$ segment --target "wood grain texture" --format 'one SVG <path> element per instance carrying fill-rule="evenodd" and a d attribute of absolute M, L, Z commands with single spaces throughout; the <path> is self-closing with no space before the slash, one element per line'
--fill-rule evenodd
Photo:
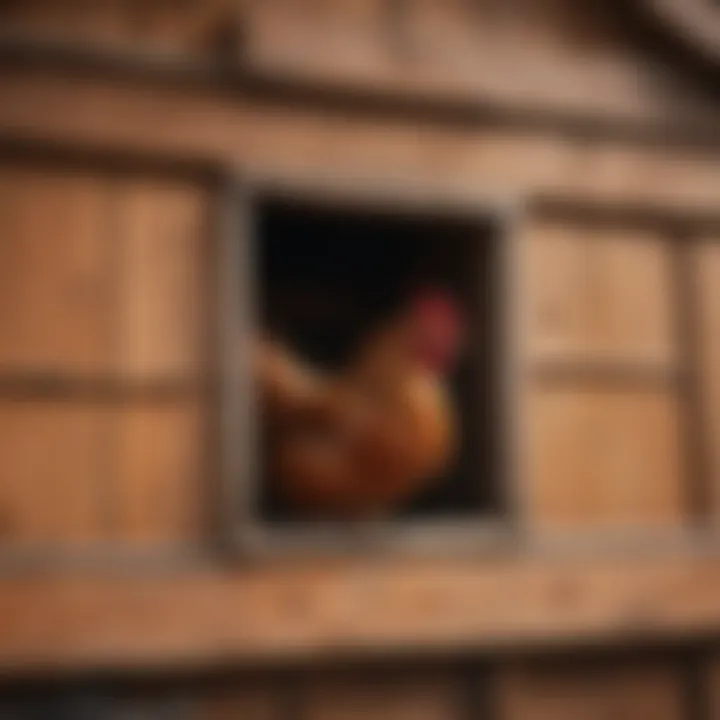
<path fill-rule="evenodd" d="M 536 223 L 526 233 L 523 244 L 528 282 L 528 325 L 530 352 L 534 359 L 585 360 L 612 360 L 644 362 L 649 365 L 671 367 L 675 356 L 672 300 L 674 291 L 670 250 L 669 245 L 658 235 L 646 232 L 556 224 Z"/>
<path fill-rule="evenodd" d="M 461 0 L 411 0 L 397 4 L 352 0 L 267 0 L 261 3 L 234 3 L 230 0 L 183 4 L 153 3 L 132 4 L 118 0 L 101 0 L 78 11 L 72 4 L 32 0 L 26 3 L 5 3 L 0 10 L 0 20 L 11 37 L 13 32 L 133 52 L 172 52 L 209 61 L 232 57 L 247 70 L 260 77 L 324 88 L 342 88 L 349 91 L 501 107 L 634 122 L 674 120 L 712 128 L 712 105 L 700 93 L 680 92 L 681 68 L 644 51 L 640 39 L 631 36 L 624 15 L 603 4 L 579 6 L 569 0 L 519 0 L 510 7 L 502 3 L 468 3 Z"/>
<path fill-rule="evenodd" d="M 611 718 L 619 720 L 635 720 L 641 718 L 652 718 L 656 720 L 685 720 L 688 716 L 684 707 L 682 681 L 677 668 L 670 664 L 620 661 L 598 663 L 576 662 L 570 663 L 545 663 L 519 669 L 510 669 L 500 674 L 497 689 L 498 693 L 499 717 L 503 720 L 603 720 Z"/>
<path fill-rule="evenodd" d="M 35 34 L 47 41 L 55 41 L 91 44 L 130 51 L 145 50 L 197 53 L 201 52 L 210 53 L 216 50 L 217 31 L 226 23 L 231 11 L 231 4 L 226 0 L 212 0 L 200 3 L 170 4 L 154 2 L 135 5 L 121 0 L 99 0 L 81 7 L 71 2 L 48 2 L 44 0 L 28 0 L 21 3 L 5 3 L 0 9 L 0 20 L 6 33 Z"/>
<path fill-rule="evenodd" d="M 203 444 L 205 429 L 202 420 L 202 410 L 195 401 L 166 403 L 156 406 L 145 404 L 130 404 L 112 409 L 111 419 L 114 441 L 108 457 L 108 482 L 113 481 L 113 487 L 107 489 L 112 536 L 116 542 L 145 545 L 192 544 L 198 542 L 205 522 L 209 499 L 212 495 L 210 475 L 206 470 Z"/>
<path fill-rule="evenodd" d="M 381 2 L 285 0 L 248 4 L 244 11 L 245 37 L 242 59 L 258 72 L 287 80 L 320 83 L 330 86 L 453 100 L 483 99 L 501 107 L 544 109 L 634 120 L 649 119 L 672 97 L 672 69 L 635 50 L 623 31 L 621 18 L 607 6 L 580 7 L 568 0 L 521 0 L 510 7 L 502 3 L 469 3 L 460 1 L 412 0 L 391 7 Z M 677 111 L 684 117 L 702 117 L 702 102 L 687 102 Z"/>
<path fill-rule="evenodd" d="M 99 500 L 102 480 L 102 453 L 106 439 L 103 410 L 87 405 L 38 400 L 34 401 L 0 401 L 0 547 L 7 549 L 39 549 L 53 551 L 64 548 L 86 548 L 101 538 L 103 533 Z"/>
<path fill-rule="evenodd" d="M 20 672 L 90 668 L 195 667 L 204 663 L 260 662 L 341 658 L 393 653 L 420 654 L 431 651 L 486 650 L 612 642 L 673 641 L 706 637 L 720 628 L 720 569 L 715 555 L 699 556 L 658 551 L 642 557 L 624 553 L 590 558 L 582 553 L 570 558 L 444 559 L 422 562 L 275 563 L 271 566 L 232 570 L 212 566 L 185 570 L 81 573 L 15 574 L 0 578 L 0 667 Z"/>
<path fill-rule="evenodd" d="M 0 363 L 0 368 L 25 371 L 40 370 L 87 372 L 108 369 L 111 349 L 109 326 L 111 308 L 109 248 L 109 188 L 103 179 L 90 174 L 1 166 L 0 171 Z"/>
<path fill-rule="evenodd" d="M 115 209 L 118 227 L 119 324 L 117 343 L 117 356 L 120 372 L 125 377 L 138 378 L 178 376 L 191 377 L 199 374 L 205 348 L 202 330 L 208 322 L 204 312 L 208 299 L 207 279 L 209 250 L 207 199 L 194 185 L 132 178 L 118 184 Z"/>
<path fill-rule="evenodd" d="M 684 519 L 684 473 L 680 444 L 678 404 L 672 396 L 659 392 L 637 392 L 613 388 L 537 387 L 531 390 L 527 405 L 528 449 L 528 519 L 535 527 L 547 529 L 590 529 L 602 526 L 624 528 L 681 525 Z"/>
<path fill-rule="evenodd" d="M 211 88 L 151 88 L 94 81 L 5 72 L 0 75 L 0 132 L 27 138 L 56 139 L 84 148 L 98 146 L 119 150 L 226 163 L 236 162 L 265 170 L 393 180 L 436 183 L 450 189 L 485 188 L 492 196 L 540 194 L 626 207 L 643 206 L 665 213 L 716 212 L 720 197 L 720 167 L 716 150 L 675 147 L 645 147 L 625 142 L 598 139 L 580 142 L 558 135 L 503 127 L 480 122 L 473 126 L 447 126 L 416 117 L 387 119 L 376 115 L 338 113 L 232 98 Z"/>
<path fill-rule="evenodd" d="M 461 716 L 461 707 L 458 685 L 450 675 L 434 674 L 423 672 L 402 674 L 389 670 L 379 671 L 362 674 L 356 673 L 349 677 L 341 677 L 325 674 L 316 677 L 299 691 L 298 700 L 304 707 L 304 716 L 309 720 L 361 720 L 374 717 L 378 720 L 455 720 Z"/>
<path fill-rule="evenodd" d="M 702 391 L 701 395 L 703 406 L 701 410 L 704 423 L 704 448 L 709 459 L 707 496 L 711 502 L 706 509 L 714 519 L 720 518 L 720 445 L 718 438 L 720 431 L 720 245 L 717 238 L 705 238 L 693 248 L 693 267 L 695 298 L 698 315 L 698 327 L 700 334 L 698 359 L 699 367 L 693 369 L 699 373 Z"/>

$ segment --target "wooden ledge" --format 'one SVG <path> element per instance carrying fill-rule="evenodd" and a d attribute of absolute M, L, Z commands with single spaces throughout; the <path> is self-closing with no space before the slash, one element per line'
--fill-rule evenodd
<path fill-rule="evenodd" d="M 679 553 L 662 557 L 587 561 L 580 558 L 425 561 L 396 563 L 340 562 L 289 567 L 285 563 L 262 569 L 231 569 L 209 566 L 161 571 L 76 571 L 53 575 L 19 574 L 0 580 L 0 667 L 7 672 L 69 671 L 210 665 L 229 662 L 257 662 L 354 657 L 382 652 L 474 651 L 646 640 L 672 641 L 720 630 L 720 564 L 715 553 L 700 557 Z"/>

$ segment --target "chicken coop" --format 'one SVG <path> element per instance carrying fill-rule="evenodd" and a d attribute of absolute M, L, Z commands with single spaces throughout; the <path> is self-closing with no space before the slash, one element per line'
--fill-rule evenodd
<path fill-rule="evenodd" d="M 144 717 L 190 720 L 314 718 L 553 720 L 599 719 L 710 720 L 720 717 L 720 9 L 708 0 L 264 0 L 6 0 L 0 10 L 0 717 L 11 719 Z M 372 519 L 309 518 L 278 495 L 253 366 L 255 337 L 270 330 L 329 375 L 352 360 L 367 327 L 388 317 L 409 287 L 435 283 L 451 290 L 464 321 L 463 354 L 444 385 L 457 424 L 458 452 L 432 482 Z"/>

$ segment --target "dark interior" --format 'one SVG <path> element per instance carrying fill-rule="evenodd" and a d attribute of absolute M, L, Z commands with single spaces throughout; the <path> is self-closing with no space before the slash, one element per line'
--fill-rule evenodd
<path fill-rule="evenodd" d="M 410 213 L 268 198 L 255 207 L 256 256 L 260 269 L 260 303 L 262 324 L 290 344 L 306 358 L 330 371 L 345 366 L 363 337 L 386 318 L 418 285 L 431 282 L 450 290 L 462 306 L 469 327 L 467 347 L 450 382 L 461 417 L 462 447 L 457 463 L 432 488 L 409 503 L 399 514 L 410 517 L 444 517 L 491 512 L 499 506 L 498 419 L 498 300 L 494 285 L 498 232 L 489 216 L 486 221 L 438 214 Z M 271 479 L 266 477 L 261 494 L 261 515 L 266 521 L 285 522 L 304 519 L 275 496 Z"/>

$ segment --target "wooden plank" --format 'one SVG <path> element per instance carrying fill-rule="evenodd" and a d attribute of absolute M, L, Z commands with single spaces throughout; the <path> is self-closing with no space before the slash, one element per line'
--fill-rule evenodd
<path fill-rule="evenodd" d="M 113 486 L 107 490 L 111 508 L 113 539 L 121 543 L 140 544 L 191 544 L 197 541 L 205 527 L 211 490 L 203 480 L 207 475 L 203 472 L 205 428 L 198 403 L 191 401 L 154 405 L 133 403 L 112 409 L 113 445 L 114 454 L 109 463 Z"/>
<path fill-rule="evenodd" d="M 656 720 L 683 720 L 688 717 L 683 701 L 683 689 L 678 667 L 657 662 L 617 660 L 591 663 L 574 661 L 537 664 L 524 667 L 507 669 L 499 675 L 497 689 L 500 720 L 599 720 L 603 718 L 615 718 L 619 720 L 635 720 L 641 718 L 652 718 Z"/>
<path fill-rule="evenodd" d="M 384 178 L 442 185 L 449 190 L 486 188 L 491 196 L 540 194 L 620 206 L 642 206 L 661 213 L 717 212 L 720 195 L 720 167 L 716 151 L 667 146 L 658 148 L 599 139 L 578 143 L 559 135 L 502 127 L 478 121 L 474 126 L 445 125 L 415 116 L 388 121 L 383 115 L 341 113 L 232 98 L 211 88 L 143 87 L 6 72 L 0 75 L 0 134 L 43 139 L 54 138 L 81 147 L 96 146 L 227 164 L 234 162 L 267 170 L 349 177 Z"/>
<path fill-rule="evenodd" d="M 669 245 L 653 233 L 539 223 L 529 229 L 523 243 L 528 284 L 528 331 L 531 356 L 538 359 L 647 361 L 651 365 L 671 365 L 676 354 L 673 329 L 671 261 Z"/>
<path fill-rule="evenodd" d="M 203 329 L 207 324 L 204 309 L 209 289 L 207 285 L 209 250 L 207 200 L 200 189 L 188 184 L 137 179 L 125 181 L 118 189 L 115 208 L 119 225 L 120 325 L 117 343 L 117 355 L 120 373 L 133 378 L 142 377 L 192 376 L 199 372 L 205 347 Z"/>
<path fill-rule="evenodd" d="M 309 720 L 359 720 L 372 717 L 378 720 L 455 720 L 461 717 L 461 703 L 457 684 L 450 675 L 430 674 L 421 671 L 401 673 L 386 671 L 348 674 L 341 676 L 323 673 L 309 682 L 301 691 L 298 699 L 304 708 L 303 716 Z"/>
<path fill-rule="evenodd" d="M 710 501 L 706 511 L 715 520 L 720 519 L 720 445 L 718 438 L 720 431 L 720 245 L 715 238 L 706 238 L 693 248 L 693 266 L 700 337 L 698 360 L 700 366 L 695 369 L 700 375 L 702 408 L 701 409 L 704 422 L 703 445 L 709 460 L 709 472 L 707 494 Z"/>
<path fill-rule="evenodd" d="M 111 347 L 109 329 L 110 307 L 110 267 L 107 242 L 109 238 L 108 187 L 102 179 L 89 174 L 2 166 L 0 172 L 0 368 L 22 370 L 93 371 L 107 368 Z"/>
<path fill-rule="evenodd" d="M 230 12 L 228 0 L 212 0 L 208 2 L 177 5 L 154 2 L 136 5 L 118 0 L 98 0 L 80 9 L 72 3 L 41 0 L 28 0 L 21 3 L 5 3 L 0 9 L 0 22 L 5 33 L 38 36 L 44 40 L 89 44 L 102 47 L 136 51 L 140 48 L 149 48 L 155 51 L 210 52 L 218 49 L 216 45 L 218 30 L 222 30 Z"/>
<path fill-rule="evenodd" d="M 389 7 L 381 2 L 288 0 L 273 0 L 244 6 L 245 43 L 241 47 L 243 61 L 266 76 L 336 87 L 455 100 L 481 99 L 506 108 L 531 108 L 644 121 L 672 106 L 671 69 L 629 47 L 614 14 L 607 8 L 596 9 L 567 2 L 527 0 L 508 7 L 498 3 L 470 4 L 461 1 L 414 0 Z M 686 117 L 703 117 L 702 102 L 684 103 L 679 113 Z"/>
<path fill-rule="evenodd" d="M 699 555 L 659 552 L 643 557 L 620 552 L 613 557 L 538 558 L 446 559 L 421 562 L 276 563 L 243 569 L 217 565 L 159 572 L 157 567 L 130 573 L 108 569 L 91 573 L 6 574 L 0 582 L 0 666 L 15 673 L 45 670 L 198 666 L 205 663 L 260 662 L 360 657 L 392 652 L 417 657 L 426 652 L 569 646 L 580 643 L 670 642 L 706 638 L 720 630 L 720 565 L 715 554 Z"/>
<path fill-rule="evenodd" d="M 715 652 L 709 657 L 705 663 L 702 673 L 706 695 L 704 700 L 709 711 L 707 717 L 713 718 L 720 717 L 720 656 Z"/>
<path fill-rule="evenodd" d="M 103 413 L 99 408 L 84 404 L 69 404 L 51 401 L 30 401 L 24 402 L 2 401 L 0 405 L 0 546 L 9 549 L 42 549 L 50 551 L 65 547 L 86 547 L 103 536 L 100 501 L 104 440 Z"/>
<path fill-rule="evenodd" d="M 319 87 L 458 103 L 487 104 L 522 112 L 537 111 L 633 122 L 671 118 L 713 128 L 712 108 L 700 93 L 680 95 L 675 68 L 629 44 L 619 16 L 603 6 L 581 8 L 569 1 L 522 0 L 511 8 L 498 4 L 469 4 L 460 0 L 415 0 L 394 4 L 364 0 L 268 0 L 262 3 L 234 3 L 230 0 L 186 4 L 146 3 L 137 5 L 115 0 L 94 2 L 78 14 L 74 6 L 55 2 L 12 3 L 12 7 L 0 9 L 0 19 L 12 38 L 12 31 L 128 52 L 171 51 L 181 56 L 213 60 L 235 51 L 242 65 L 261 77 Z"/>
<path fill-rule="evenodd" d="M 682 524 L 684 517 L 683 483 L 684 477 L 680 447 L 678 404 L 670 394 L 603 387 L 536 387 L 531 390 L 527 406 L 528 456 L 528 519 L 536 527 L 545 529 L 611 527 L 662 527 Z"/>
<path fill-rule="evenodd" d="M 224 683 L 222 687 L 213 687 L 203 692 L 201 697 L 196 700 L 189 716 L 190 720 L 279 720 L 284 716 L 282 712 L 287 689 L 279 680 L 274 688 L 264 681 L 251 686 L 245 681 L 238 681 L 231 684 Z"/>

